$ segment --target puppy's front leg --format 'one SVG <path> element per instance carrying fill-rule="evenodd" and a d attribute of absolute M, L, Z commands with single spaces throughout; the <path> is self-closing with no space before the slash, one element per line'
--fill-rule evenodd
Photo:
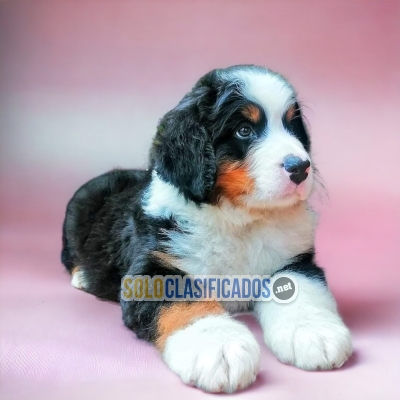
<path fill-rule="evenodd" d="M 125 324 L 136 332 L 138 336 L 153 342 L 161 352 L 164 360 L 171 370 L 178 374 L 184 383 L 195 386 L 210 392 L 232 392 L 245 388 L 254 382 L 259 366 L 260 350 L 257 342 L 246 326 L 229 316 L 218 302 L 211 302 L 122 302 Z"/>
<path fill-rule="evenodd" d="M 287 276 L 292 276 L 298 284 L 298 294 L 296 299 L 289 303 L 278 303 L 273 300 L 266 302 L 257 302 L 255 310 L 263 330 L 266 344 L 281 362 L 294 365 L 302 369 L 311 370 L 339 368 L 348 359 L 352 352 L 351 334 L 338 313 L 335 301 L 327 286 L 322 270 L 313 264 L 309 265 L 294 265 L 282 272 Z M 274 277 L 280 275 L 279 271 Z"/>

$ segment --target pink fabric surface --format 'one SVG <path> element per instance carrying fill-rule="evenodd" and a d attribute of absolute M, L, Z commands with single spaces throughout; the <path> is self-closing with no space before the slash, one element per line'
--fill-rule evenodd
<path fill-rule="evenodd" d="M 146 155 L 158 118 L 175 104 L 202 74 L 213 68 L 238 63 L 257 63 L 270 66 L 288 76 L 300 93 L 311 128 L 315 159 L 331 195 L 322 212 L 316 243 L 318 260 L 327 272 L 328 281 L 354 339 L 354 355 L 344 367 L 336 371 L 306 372 L 279 363 L 264 345 L 260 328 L 251 315 L 238 317 L 250 326 L 262 348 L 261 370 L 253 387 L 232 396 L 253 399 L 400 399 L 400 349 L 400 186 L 397 174 L 400 145 L 399 125 L 400 71 L 400 3 L 395 1 L 304 2 L 220 1 L 167 2 L 33 1 L 0 2 L 0 219 L 0 398 L 4 400 L 182 398 L 200 399 L 214 396 L 186 386 L 165 366 L 156 350 L 123 327 L 119 306 L 104 302 L 70 287 L 70 278 L 59 262 L 63 211 L 74 190 L 88 179 L 114 167 L 140 167 L 146 164 Z"/>

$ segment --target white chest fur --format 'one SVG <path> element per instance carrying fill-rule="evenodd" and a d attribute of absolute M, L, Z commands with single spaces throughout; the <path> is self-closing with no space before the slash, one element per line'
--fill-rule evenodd
<path fill-rule="evenodd" d="M 192 203 L 185 200 L 179 193 L 176 188 L 164 182 L 154 174 L 152 182 L 144 200 L 144 207 L 147 214 L 159 217 L 174 217 L 182 231 L 174 231 L 168 234 L 169 239 L 166 243 L 171 253 L 178 257 L 181 261 L 182 268 L 188 273 L 193 275 L 202 274 L 223 274 L 227 275 L 242 274 L 270 275 L 287 264 L 290 259 L 312 248 L 314 240 L 315 214 L 307 208 L 307 204 L 301 204 L 289 209 L 254 214 L 226 203 L 216 206 L 206 205 L 199 207 Z"/>

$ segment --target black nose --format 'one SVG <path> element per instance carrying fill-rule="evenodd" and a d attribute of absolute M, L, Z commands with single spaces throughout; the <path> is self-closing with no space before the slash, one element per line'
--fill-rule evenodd
<path fill-rule="evenodd" d="M 291 154 L 284 158 L 283 166 L 286 171 L 290 173 L 290 178 L 293 183 L 299 184 L 304 181 L 308 176 L 308 172 L 305 171 L 310 167 L 310 160 L 303 160 L 299 157 Z"/>

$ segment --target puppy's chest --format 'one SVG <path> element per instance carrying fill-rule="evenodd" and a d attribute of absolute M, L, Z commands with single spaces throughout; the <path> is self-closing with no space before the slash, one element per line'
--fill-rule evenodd
<path fill-rule="evenodd" d="M 299 221 L 287 222 L 279 224 L 270 223 L 254 225 L 241 230 L 217 229 L 200 225 L 190 225 L 185 227 L 186 232 L 171 235 L 168 247 L 173 254 L 181 259 L 182 267 L 187 273 L 194 275 L 199 274 L 224 274 L 228 275 L 239 274 L 249 274 L 270 275 L 287 264 L 291 258 L 307 251 L 313 247 L 313 225 L 311 220 L 307 218 Z"/>

